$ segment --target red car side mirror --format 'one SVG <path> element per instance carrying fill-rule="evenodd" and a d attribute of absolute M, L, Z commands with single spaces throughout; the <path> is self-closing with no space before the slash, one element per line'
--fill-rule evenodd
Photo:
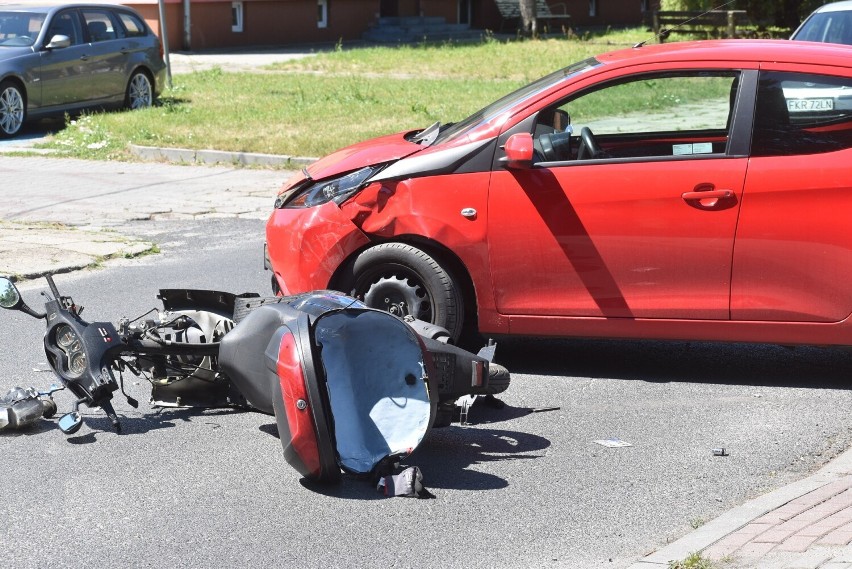
<path fill-rule="evenodd" d="M 508 168 L 517 169 L 526 169 L 532 167 L 533 157 L 533 140 L 531 134 L 527 133 L 518 133 L 510 136 L 504 147 L 506 155 L 506 164 Z"/>

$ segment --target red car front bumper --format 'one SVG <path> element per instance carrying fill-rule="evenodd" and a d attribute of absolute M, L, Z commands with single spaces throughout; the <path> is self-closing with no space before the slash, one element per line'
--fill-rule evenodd
<path fill-rule="evenodd" d="M 332 201 L 321 206 L 303 209 L 287 208 L 273 210 L 266 227 L 269 259 L 276 280 L 283 294 L 288 295 L 307 291 L 327 288 L 333 274 L 349 255 L 369 243 L 369 239 Z"/>

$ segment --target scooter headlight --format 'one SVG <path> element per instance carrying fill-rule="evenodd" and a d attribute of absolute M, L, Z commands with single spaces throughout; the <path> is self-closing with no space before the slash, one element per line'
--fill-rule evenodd
<path fill-rule="evenodd" d="M 373 174 L 380 170 L 380 166 L 369 166 L 332 179 L 319 181 L 306 186 L 297 193 L 295 197 L 280 206 L 286 208 L 301 208 L 318 206 L 331 201 L 339 204 L 355 194 Z"/>

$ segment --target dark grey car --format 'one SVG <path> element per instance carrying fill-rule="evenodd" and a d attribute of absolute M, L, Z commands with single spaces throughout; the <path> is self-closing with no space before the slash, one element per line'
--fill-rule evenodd
<path fill-rule="evenodd" d="M 68 4 L 36 5 L 29 4 L 0 5 L 0 138 L 16 135 L 26 120 L 94 107 L 119 106 L 137 108 L 150 106 L 160 93 L 165 75 L 165 65 L 160 41 L 137 12 L 122 6 L 98 4 Z"/>

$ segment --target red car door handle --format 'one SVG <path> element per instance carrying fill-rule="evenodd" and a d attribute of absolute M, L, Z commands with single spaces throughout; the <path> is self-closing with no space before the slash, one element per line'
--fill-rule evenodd
<path fill-rule="evenodd" d="M 726 200 L 734 197 L 734 192 L 731 190 L 708 190 L 706 191 L 696 191 L 686 192 L 682 194 L 682 199 L 691 205 L 697 205 L 704 208 L 711 208 L 716 206 L 720 200 Z M 698 202 L 696 203 L 690 203 L 691 202 Z"/>

